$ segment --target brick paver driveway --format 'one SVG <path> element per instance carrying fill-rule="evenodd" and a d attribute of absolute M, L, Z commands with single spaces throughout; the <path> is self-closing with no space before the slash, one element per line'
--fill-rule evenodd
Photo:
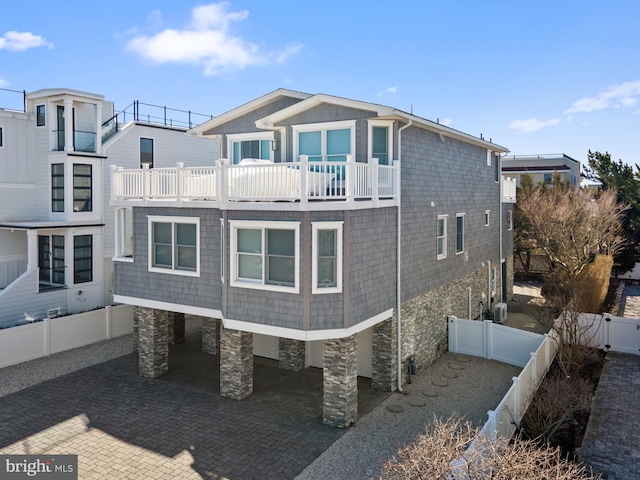
<path fill-rule="evenodd" d="M 110 479 L 167 478 L 292 479 L 345 432 L 322 425 L 322 372 L 315 368 L 292 373 L 278 369 L 275 362 L 257 358 L 254 363 L 254 394 L 240 402 L 218 396 L 218 357 L 201 354 L 199 336 L 190 338 L 187 343 L 170 347 L 170 372 L 157 379 L 141 378 L 137 372 L 137 355 L 133 354 L 80 370 L 0 398 L 0 453 L 78 453 L 80 478 Z M 361 416 L 389 395 L 372 389 L 367 381 L 359 379 L 359 409 Z"/>

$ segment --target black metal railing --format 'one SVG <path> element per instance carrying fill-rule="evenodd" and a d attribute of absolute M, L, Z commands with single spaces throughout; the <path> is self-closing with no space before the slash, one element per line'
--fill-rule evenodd
<path fill-rule="evenodd" d="M 26 112 L 26 98 L 27 92 L 3 88 L 0 88 L 0 108 L 19 111 Z"/>

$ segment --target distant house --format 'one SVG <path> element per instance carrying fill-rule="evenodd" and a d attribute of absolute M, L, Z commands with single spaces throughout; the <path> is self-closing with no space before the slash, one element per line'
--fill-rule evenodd
<path fill-rule="evenodd" d="M 502 159 L 502 173 L 505 177 L 515 179 L 519 187 L 521 175 L 530 175 L 535 183 L 544 183 L 550 186 L 553 182 L 554 175 L 559 175 L 561 180 L 575 186 L 580 182 L 580 162 L 564 154 L 543 154 L 539 155 L 516 155 L 504 156 Z"/>
<path fill-rule="evenodd" d="M 185 135 L 190 125 L 172 126 L 160 116 L 143 118 L 138 109 L 115 114 L 112 102 L 106 101 L 102 95 L 55 87 L 24 94 L 23 110 L 0 109 L 0 252 L 0 328 L 38 319 L 95 309 L 113 303 L 113 276 L 112 257 L 131 255 L 131 238 L 123 236 L 114 244 L 116 223 L 123 226 L 131 222 L 130 211 L 120 210 L 116 220 L 115 210 L 109 206 L 110 190 L 108 166 L 112 162 L 129 168 L 174 166 L 177 159 L 196 165 L 211 165 L 219 156 L 218 143 Z"/>
<path fill-rule="evenodd" d="M 390 391 L 401 385 L 411 362 L 419 369 L 425 368 L 447 349 L 447 315 L 478 318 L 511 295 L 513 268 L 511 222 L 516 184 L 501 177 L 500 156 L 506 148 L 391 107 L 321 94 L 315 95 L 280 89 L 236 108 L 194 128 L 188 133 L 218 141 L 222 159 L 207 169 L 180 163 L 175 169 L 112 169 L 111 204 L 133 210 L 133 257 L 115 258 L 116 302 L 135 305 L 140 374 L 156 378 L 171 368 L 167 341 L 184 322 L 184 313 L 203 316 L 203 350 L 220 355 L 220 394 L 240 400 L 253 392 L 253 355 L 274 358 L 284 369 L 322 368 L 324 377 L 324 423 L 346 427 L 355 421 L 357 409 L 357 376 L 369 377 L 374 388 Z"/>

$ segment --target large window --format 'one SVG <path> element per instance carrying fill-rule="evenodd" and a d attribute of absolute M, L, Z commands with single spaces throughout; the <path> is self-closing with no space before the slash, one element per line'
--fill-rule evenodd
<path fill-rule="evenodd" d="M 154 140 L 150 138 L 140 138 L 140 160 L 141 168 L 145 163 L 150 167 L 148 168 L 153 168 L 154 164 Z"/>
<path fill-rule="evenodd" d="M 64 164 L 60 163 L 51 165 L 51 200 L 52 198 L 51 208 L 52 212 L 64 212 Z"/>
<path fill-rule="evenodd" d="M 338 161 L 345 162 L 348 155 L 355 153 L 355 121 L 346 121 L 344 122 L 337 122 L 299 125 L 293 126 L 294 138 L 294 149 L 297 155 L 307 155 L 309 161 Z"/>
<path fill-rule="evenodd" d="M 149 239 L 150 243 L 149 254 L 149 270 L 158 272 L 194 276 L 199 276 L 199 218 L 187 217 L 163 217 L 149 216 Z"/>
<path fill-rule="evenodd" d="M 343 222 L 312 222 L 312 233 L 313 237 L 312 244 L 312 293 L 316 294 L 331 293 L 338 293 L 342 291 L 342 228 Z"/>
<path fill-rule="evenodd" d="M 74 236 L 74 284 L 90 282 L 93 280 L 92 275 L 93 258 L 92 249 L 92 235 L 81 235 L 77 236 Z"/>
<path fill-rule="evenodd" d="M 73 164 L 73 212 L 88 212 L 92 211 L 92 166 L 87 164 Z"/>
<path fill-rule="evenodd" d="M 36 124 L 38 127 L 45 126 L 46 122 L 45 107 L 45 105 L 37 105 L 36 108 Z"/>
<path fill-rule="evenodd" d="M 464 250 L 464 214 L 456 214 L 456 254 L 462 253 Z"/>
<path fill-rule="evenodd" d="M 442 215 L 437 217 L 437 260 L 443 259 L 447 257 L 447 215 Z"/>
<path fill-rule="evenodd" d="M 255 288 L 298 293 L 299 289 L 299 223 L 289 222 L 275 222 L 231 221 L 231 285 L 248 288 Z"/>

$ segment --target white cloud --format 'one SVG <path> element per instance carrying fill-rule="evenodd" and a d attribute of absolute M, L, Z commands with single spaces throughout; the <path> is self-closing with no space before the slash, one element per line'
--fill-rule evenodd
<path fill-rule="evenodd" d="M 453 121 L 450 117 L 446 117 L 440 121 L 440 124 L 447 126 L 451 125 L 453 122 Z"/>
<path fill-rule="evenodd" d="M 19 52 L 32 48 L 40 47 L 44 46 L 49 48 L 53 48 L 53 44 L 48 42 L 41 35 L 35 35 L 30 32 L 6 31 L 0 39 L 0 50 L 6 49 L 6 50 Z"/>
<path fill-rule="evenodd" d="M 388 87 L 378 92 L 377 95 L 379 97 L 386 94 L 396 94 L 397 92 L 397 86 L 390 86 L 392 87 Z"/>
<path fill-rule="evenodd" d="M 9 86 L 9 82 L 6 80 L 0 78 L 0 88 L 4 88 L 8 86 Z"/>
<path fill-rule="evenodd" d="M 516 120 L 511 122 L 507 127 L 511 130 L 516 130 L 516 133 L 527 133 L 536 131 L 546 127 L 553 126 L 560 124 L 562 118 L 554 118 L 549 120 L 545 122 L 540 121 L 536 118 L 532 118 L 525 120 Z"/>
<path fill-rule="evenodd" d="M 211 76 L 227 71 L 241 69 L 252 66 L 283 62 L 303 48 L 301 44 L 288 45 L 280 51 L 262 53 L 256 45 L 230 33 L 229 28 L 230 23 L 246 19 L 249 14 L 248 10 L 228 12 L 229 2 L 221 3 L 199 6 L 192 9 L 192 19 L 189 25 L 181 30 L 168 28 L 155 35 L 149 36 L 137 36 L 128 43 L 127 50 L 135 52 L 148 59 L 158 63 L 183 63 L 201 66 L 205 74 Z M 161 12 L 155 11 L 151 14 L 155 24 L 161 20 Z"/>
<path fill-rule="evenodd" d="M 564 112 L 566 114 L 578 112 L 589 112 L 611 108 L 624 108 L 633 106 L 637 104 L 640 97 L 640 81 L 633 81 L 616 85 L 612 85 L 602 92 L 592 97 L 584 97 L 574 102 L 570 108 Z"/>

